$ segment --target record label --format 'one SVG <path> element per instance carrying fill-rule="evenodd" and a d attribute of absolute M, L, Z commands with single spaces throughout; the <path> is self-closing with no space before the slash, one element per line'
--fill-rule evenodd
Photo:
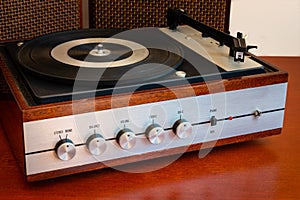
<path fill-rule="evenodd" d="M 53 48 L 51 52 L 51 56 L 56 60 L 65 64 L 70 65 L 82 67 L 93 68 L 101 68 L 120 67 L 129 65 L 134 64 L 143 60 L 148 57 L 149 53 L 148 49 L 141 45 L 137 43 L 130 41 L 121 39 L 113 38 L 86 38 L 82 39 L 74 40 L 63 43 Z M 69 50 L 75 47 L 81 45 L 85 44 L 96 44 L 92 50 L 84 57 L 86 57 L 84 61 L 76 59 L 72 57 L 68 54 Z M 124 46 L 131 50 L 132 54 L 130 56 L 120 60 L 118 58 L 122 56 L 122 54 L 114 54 L 114 56 L 110 56 L 114 52 L 115 50 L 107 49 L 105 44 L 115 44 Z M 109 56 L 111 60 L 102 62 L 103 58 L 107 57 Z M 85 60 L 89 60 L 89 57 L 97 57 L 91 62 Z M 123 52 L 124 54 L 129 52 Z"/>

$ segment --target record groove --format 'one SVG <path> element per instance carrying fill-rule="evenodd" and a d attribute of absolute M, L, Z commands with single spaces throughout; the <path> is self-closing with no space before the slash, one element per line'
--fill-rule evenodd
<path fill-rule="evenodd" d="M 109 38 L 121 32 L 119 30 L 82 29 L 84 30 L 67 31 L 50 34 L 26 42 L 18 49 L 17 56 L 18 61 L 24 69 L 28 70 L 41 78 L 45 77 L 54 80 L 72 83 L 75 81 L 92 82 L 100 82 L 104 85 L 113 85 L 121 79 L 124 84 L 130 84 L 158 78 L 167 75 L 180 65 L 183 59 L 179 55 L 163 49 L 153 48 L 146 48 L 142 46 L 148 46 L 140 43 L 141 42 L 130 41 L 125 38 Z M 53 57 L 53 49 L 57 48 L 58 46 L 70 42 L 79 45 L 73 45 L 65 50 L 64 54 L 81 64 L 77 65 Z M 103 56 L 93 55 L 90 50 L 97 47 L 99 38 L 104 38 L 103 45 L 103 50 L 107 50 L 113 52 Z M 96 63 L 100 63 L 108 66 L 100 68 L 96 67 L 91 67 Z M 109 66 L 111 59 L 113 59 L 113 63 L 121 63 L 125 60 L 122 65 Z M 175 45 L 167 43 L 168 48 L 173 49 L 178 49 Z M 82 66 L 82 63 L 91 63 L 91 65 Z M 83 44 L 74 42 L 75 41 L 84 41 Z M 133 59 L 127 62 L 132 56 Z M 133 44 L 134 47 L 131 46 L 127 44 Z M 133 55 L 139 55 L 134 58 Z M 117 43 L 121 40 L 121 44 Z M 86 58 L 83 57 L 88 54 Z"/>

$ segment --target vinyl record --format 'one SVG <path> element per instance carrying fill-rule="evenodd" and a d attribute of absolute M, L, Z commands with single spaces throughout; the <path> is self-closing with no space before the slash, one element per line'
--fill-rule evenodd
<path fill-rule="evenodd" d="M 45 35 L 24 43 L 18 50 L 17 55 L 18 61 L 24 69 L 28 70 L 42 78 L 49 78 L 60 81 L 69 82 L 79 81 L 90 82 L 100 82 L 105 85 L 112 85 L 121 80 L 125 84 L 129 84 L 158 78 L 164 76 L 172 71 L 180 65 L 183 59 L 180 55 L 164 49 L 149 47 L 139 43 L 142 41 L 133 41 L 126 38 L 118 38 L 118 34 L 120 30 L 83 29 L 83 30 L 66 31 Z M 172 44 L 166 43 L 167 49 L 175 49 L 179 52 L 178 48 Z"/>

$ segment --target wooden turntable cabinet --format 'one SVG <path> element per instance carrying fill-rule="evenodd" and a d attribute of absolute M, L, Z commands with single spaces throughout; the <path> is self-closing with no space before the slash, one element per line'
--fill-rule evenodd
<path fill-rule="evenodd" d="M 247 52 L 251 46 L 246 46 L 244 39 L 239 36 L 235 38 L 190 18 L 181 10 L 170 10 L 168 17 L 169 28 L 152 28 L 138 31 L 142 35 L 136 38 L 131 36 L 117 34 L 110 39 L 101 41 L 99 45 L 89 51 L 105 57 L 106 44 L 121 41 L 121 45 L 128 44 L 132 51 L 129 56 L 121 59 L 127 59 L 139 52 L 129 45 L 137 43 L 147 47 L 138 63 L 150 58 L 147 52 L 155 52 L 154 47 L 149 47 L 145 37 L 148 32 L 154 39 L 161 38 L 166 42 L 171 41 L 171 49 L 167 54 L 167 59 L 177 57 L 171 53 L 174 49 L 172 45 L 176 45 L 185 59 L 180 59 L 180 66 L 168 67 L 166 75 L 156 77 L 152 80 L 146 79 L 157 72 L 158 66 L 143 64 L 154 68 L 144 70 L 148 73 L 134 83 L 130 82 L 135 73 L 139 77 L 142 67 L 124 80 L 131 83 L 117 84 L 103 88 L 97 84 L 93 91 L 78 90 L 74 89 L 78 76 L 65 72 L 59 74 L 60 67 L 50 76 L 42 76 L 40 72 L 36 72 L 20 58 L 28 51 L 33 61 L 38 63 L 43 61 L 34 58 L 36 49 L 30 45 L 54 36 L 60 44 L 49 47 L 48 58 L 55 62 L 59 59 L 54 52 L 59 45 L 59 51 L 76 40 L 88 45 L 98 43 L 97 34 L 103 37 L 103 29 L 92 33 L 88 40 L 81 30 L 72 32 L 75 36 L 60 42 L 61 35 L 71 32 L 62 32 L 39 37 L 30 41 L 20 41 L 1 44 L 1 68 L 14 99 L 0 102 L 1 122 L 20 165 L 29 182 L 110 167 L 122 170 L 125 164 L 138 162 L 142 167 L 142 161 L 168 156 L 171 162 L 175 161 L 182 153 L 279 134 L 282 128 L 285 106 L 288 74 Z M 65 75 L 76 79 L 73 84 L 61 82 L 56 76 Z M 55 92 L 48 95 L 42 92 L 54 87 L 64 91 L 64 93 Z M 90 61 L 80 61 L 87 69 L 91 68 Z M 72 49 L 84 44 L 76 43 L 66 48 Z M 136 67 L 135 63 L 121 77 Z M 62 64 L 63 68 L 72 64 L 72 58 L 69 64 Z M 126 65 L 132 65 L 126 60 Z M 126 42 L 129 38 L 134 41 Z"/>

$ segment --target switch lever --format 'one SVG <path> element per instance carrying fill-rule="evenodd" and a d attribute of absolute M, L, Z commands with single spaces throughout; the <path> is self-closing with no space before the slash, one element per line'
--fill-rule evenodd
<path fill-rule="evenodd" d="M 216 126 L 217 124 L 217 120 L 215 116 L 212 116 L 210 119 L 211 126 Z"/>

